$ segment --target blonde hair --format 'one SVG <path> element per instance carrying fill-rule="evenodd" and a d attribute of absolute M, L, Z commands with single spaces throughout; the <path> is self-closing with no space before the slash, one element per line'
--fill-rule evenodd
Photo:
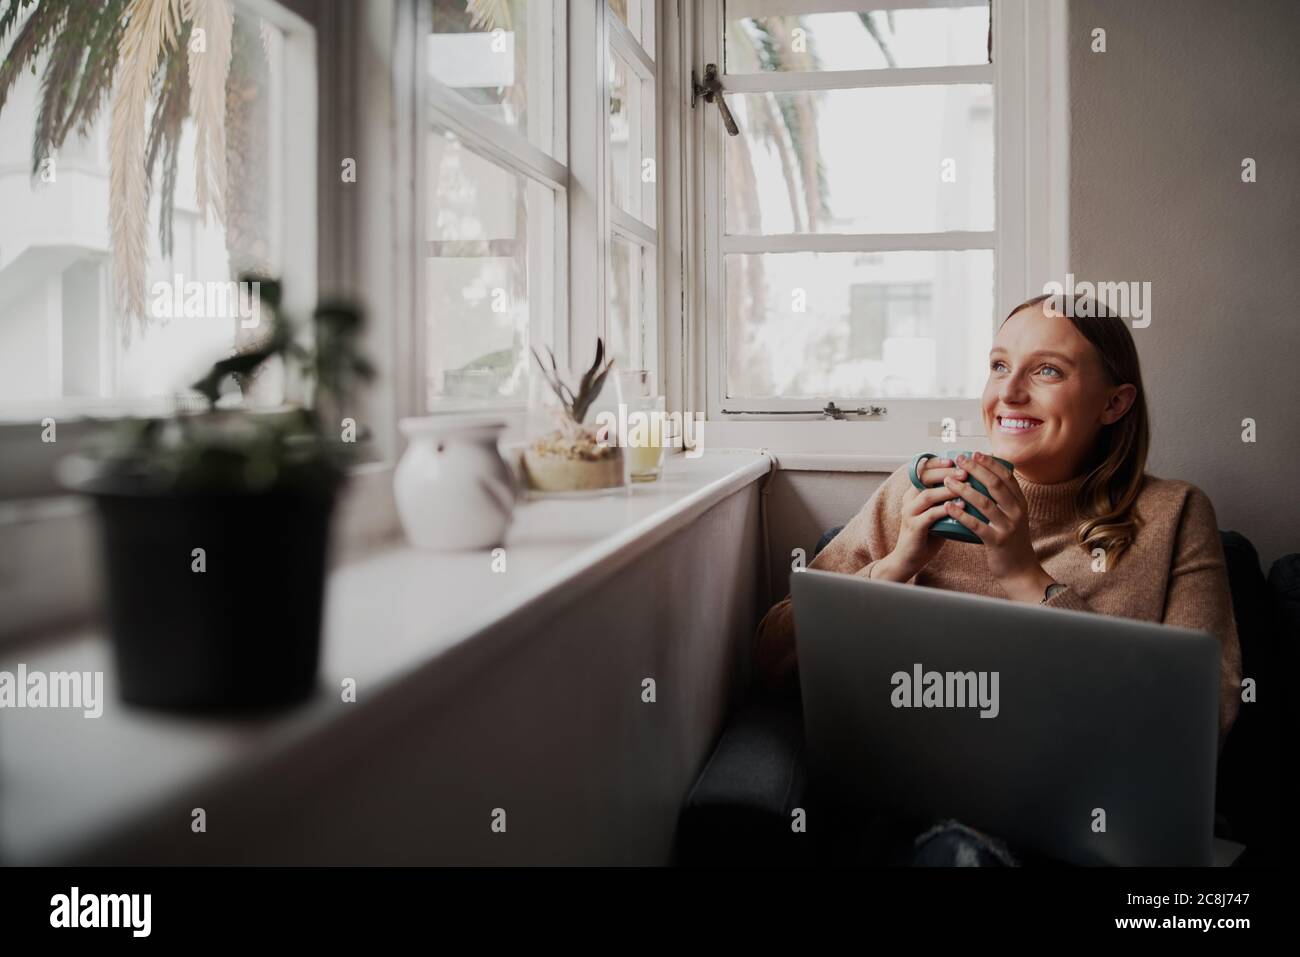
<path fill-rule="evenodd" d="M 1053 299 L 1055 315 L 1064 315 L 1094 347 L 1110 386 L 1133 384 L 1137 391 L 1132 405 L 1119 420 L 1102 428 L 1089 461 L 1090 468 L 1076 500 L 1077 512 L 1084 517 L 1076 532 L 1077 543 L 1090 554 L 1098 546 L 1106 552 L 1106 568 L 1113 567 L 1133 541 L 1142 524 L 1134 508 L 1143 485 L 1150 437 L 1149 418 L 1136 346 L 1125 319 L 1112 315 L 1088 297 L 1076 295 L 1073 310 L 1060 308 L 1061 295 L 1045 294 L 1030 299 L 1011 310 L 1004 322 L 1020 311 Z"/>

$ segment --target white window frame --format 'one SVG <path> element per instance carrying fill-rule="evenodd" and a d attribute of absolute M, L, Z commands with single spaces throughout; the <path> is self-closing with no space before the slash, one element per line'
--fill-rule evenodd
<path fill-rule="evenodd" d="M 569 217 L 572 172 L 569 165 L 569 16 L 566 2 L 554 3 L 552 38 L 552 96 L 547 106 L 551 117 L 552 147 L 549 153 L 532 143 L 524 132 L 507 127 L 476 111 L 461 95 L 429 76 L 425 41 L 431 29 L 431 13 L 427 3 L 416 1 L 415 6 L 415 75 L 418 88 L 414 137 L 414 238 L 418 252 L 412 278 L 414 331 L 410 339 L 415 410 L 432 413 L 489 409 L 522 418 L 528 399 L 494 401 L 439 398 L 430 403 L 427 398 L 426 357 L 427 290 L 423 209 L 428 201 L 426 133 L 433 123 L 452 132 L 469 148 L 500 166 L 552 190 L 555 198 L 552 250 L 555 258 L 553 274 L 540 283 L 530 267 L 528 282 L 530 299 L 539 286 L 551 288 L 551 311 L 547 324 L 536 320 L 536 310 L 530 310 L 529 344 L 550 344 L 559 362 L 567 362 L 569 335 L 565 320 L 569 313 L 570 234 Z"/>
<path fill-rule="evenodd" d="M 705 409 L 711 446 L 767 447 L 792 451 L 857 452 L 892 455 L 932 444 L 945 417 L 956 419 L 960 437 L 984 435 L 979 399 L 880 398 L 873 400 L 835 400 L 840 407 L 885 406 L 886 415 L 830 422 L 819 412 L 825 400 L 722 401 L 723 253 L 735 251 L 779 251 L 785 248 L 836 250 L 993 248 L 995 260 L 995 325 L 1016 304 L 1041 290 L 1044 281 L 1063 278 L 1068 260 L 1068 81 L 1067 16 L 1064 0 L 993 0 L 993 63 L 967 66 L 859 71 L 815 77 L 819 87 L 962 82 L 992 83 L 995 102 L 995 227 L 991 234 L 941 233 L 926 237 L 910 236 L 905 247 L 889 236 L 848 237 L 811 235 L 723 241 L 722 164 L 726 136 L 717 108 L 700 100 L 691 118 L 695 171 L 689 184 L 696 251 L 688 263 L 693 294 L 686 338 L 697 346 L 686 358 L 682 402 Z M 703 77 L 705 63 L 723 64 L 724 0 L 699 0 L 696 22 L 686 29 L 697 38 L 692 58 L 696 75 Z M 744 91 L 751 85 L 767 88 L 783 79 L 766 74 L 760 78 L 723 77 L 724 93 Z M 806 0 L 808 10 L 843 8 L 842 0 Z M 872 9 L 913 7 L 907 0 L 876 0 Z M 764 414 L 797 409 L 802 415 Z"/>
<path fill-rule="evenodd" d="M 658 291 L 659 261 L 659 193 L 657 174 L 659 162 L 657 127 L 659 93 L 657 63 L 620 17 L 610 8 L 609 0 L 604 0 L 604 43 L 609 52 L 622 60 L 636 80 L 653 88 L 655 93 L 654 105 L 639 101 L 640 122 L 632 124 L 629 154 L 654 160 L 655 180 L 648 184 L 641 180 L 629 179 L 629 189 L 637 191 L 638 205 L 644 210 L 647 205 L 655 205 L 655 225 L 648 224 L 644 217 L 625 211 L 611 197 L 612 181 L 606 181 L 605 197 L 608 207 L 608 232 L 604 240 L 607 262 L 612 262 L 612 251 L 615 238 L 639 247 L 641 268 L 634 296 L 640 315 L 633 321 L 641 328 L 632 330 L 632 335 L 641 339 L 642 367 L 649 369 L 661 389 L 660 368 Z M 641 16 L 641 35 L 654 28 L 656 0 L 640 0 L 629 4 L 629 15 Z M 603 332 L 606 342 L 610 340 L 612 297 L 605 295 Z M 648 131 L 655 136 L 655 148 L 648 158 L 642 148 L 642 138 Z M 605 143 L 609 142 L 609 110 L 602 105 Z M 638 176 L 638 169 L 628 170 L 629 178 Z"/>
<path fill-rule="evenodd" d="M 597 336 L 609 342 L 610 318 L 609 273 L 614 236 L 642 246 L 642 288 L 647 295 L 641 303 L 645 365 L 654 372 L 660 391 L 665 390 L 663 353 L 665 248 L 664 244 L 665 184 L 663 118 L 669 109 L 662 65 L 671 45 L 663 28 L 664 9 L 675 0 L 644 0 L 635 6 L 641 18 L 641 35 L 653 28 L 656 51 L 652 58 L 606 0 L 584 0 L 570 5 L 570 166 L 574 187 L 570 192 L 570 290 L 569 352 L 576 366 L 589 364 Z M 655 209 L 655 227 L 624 211 L 611 199 L 607 165 L 610 82 L 606 59 L 616 52 L 636 77 L 655 86 L 655 115 L 642 118 L 654 126 L 656 180 L 651 190 L 642 186 L 642 204 L 652 192 Z M 651 274 L 645 266 L 652 258 L 656 268 Z"/>

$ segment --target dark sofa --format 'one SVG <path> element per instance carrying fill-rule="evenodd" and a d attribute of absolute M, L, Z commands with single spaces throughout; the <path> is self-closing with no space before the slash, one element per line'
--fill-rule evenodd
<path fill-rule="evenodd" d="M 805 763 L 801 702 L 797 696 L 777 697 L 754 690 L 731 716 L 713 752 L 688 795 L 679 820 L 675 860 L 682 866 L 801 866 L 869 860 L 893 862 L 899 833 L 883 834 L 873 813 L 856 814 L 834 805 L 833 797 L 814 794 Z M 1247 846 L 1236 866 L 1269 866 L 1279 863 L 1284 753 L 1282 745 L 1283 721 L 1295 719 L 1289 708 L 1286 681 L 1300 635 L 1300 553 L 1278 559 L 1264 578 L 1256 549 L 1242 534 L 1221 531 L 1243 659 L 1243 677 L 1255 679 L 1258 701 L 1243 704 L 1219 760 L 1216 797 L 1216 835 Z M 822 825 L 800 835 L 791 828 L 795 808 L 814 809 Z M 840 529 L 834 527 L 815 545 L 814 556 Z M 839 819 L 834 827 L 826 827 L 827 818 Z"/>

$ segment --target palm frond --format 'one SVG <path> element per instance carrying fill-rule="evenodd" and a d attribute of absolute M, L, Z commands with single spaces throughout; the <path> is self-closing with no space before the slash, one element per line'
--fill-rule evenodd
<path fill-rule="evenodd" d="M 471 29 L 485 28 L 489 31 L 496 29 L 511 30 L 512 22 L 508 0 L 466 0 L 466 13 L 470 15 L 470 25 Z"/>
<path fill-rule="evenodd" d="M 121 58 L 111 112 L 109 141 L 110 163 L 110 239 L 116 267 L 116 284 L 119 309 L 126 318 L 129 332 L 131 319 L 144 320 L 145 280 L 148 258 L 147 233 L 149 183 L 145 168 L 145 112 L 159 55 L 174 45 L 180 28 L 180 0 L 131 0 L 120 48 Z"/>
<path fill-rule="evenodd" d="M 34 69 L 35 62 L 74 4 L 74 0 L 47 0 L 35 8 L 19 30 L 0 68 L 0 110 L 4 108 L 7 98 L 18 78 L 29 65 Z"/>
<path fill-rule="evenodd" d="M 86 3 L 66 11 L 63 22 L 53 41 L 43 74 L 35 131 L 32 144 L 32 171 L 34 175 L 39 171 L 42 161 L 63 145 L 63 137 L 59 134 L 65 125 L 65 119 L 71 108 L 81 75 L 86 52 L 86 41 L 98 14 L 98 4 Z"/>
<path fill-rule="evenodd" d="M 189 56 L 189 83 L 193 105 L 195 129 L 196 202 L 206 223 L 208 206 L 211 206 L 218 222 L 225 222 L 226 166 L 226 83 L 231 60 L 233 16 L 229 0 L 192 0 L 194 12 L 193 26 L 205 31 L 206 51 L 191 50 Z"/>
<path fill-rule="evenodd" d="M 858 16 L 864 28 L 873 39 L 883 55 L 889 67 L 897 67 L 896 63 L 892 53 L 878 26 L 871 17 L 870 13 L 860 12 Z M 893 30 L 892 15 L 889 20 L 890 29 Z"/>
<path fill-rule="evenodd" d="M 60 145 L 73 127 L 83 136 L 88 134 L 112 88 L 112 82 L 119 59 L 118 52 L 126 21 L 124 16 L 129 0 L 105 0 L 93 32 L 87 42 L 86 56 L 77 93 L 59 131 L 58 140 Z"/>
<path fill-rule="evenodd" d="M 151 122 L 145 161 L 146 176 L 151 186 L 156 163 L 161 153 L 163 167 L 160 186 L 158 234 L 161 254 L 169 258 L 173 250 L 173 219 L 175 190 L 183 125 L 189 111 L 190 90 L 188 73 L 187 46 L 191 32 L 191 24 L 188 20 L 184 25 L 175 48 L 170 51 L 160 77 L 159 89 Z"/>
<path fill-rule="evenodd" d="M 24 9 L 38 0 L 3 0 L 4 11 L 0 16 L 0 45 L 2 45 L 5 37 L 11 30 Z"/>

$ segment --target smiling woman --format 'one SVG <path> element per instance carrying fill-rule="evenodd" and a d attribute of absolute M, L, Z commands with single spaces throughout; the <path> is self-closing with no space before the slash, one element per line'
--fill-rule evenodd
<path fill-rule="evenodd" d="M 1220 742 L 1225 739 L 1239 707 L 1240 652 L 1214 506 L 1200 489 L 1182 480 L 1157 478 L 1145 472 L 1150 429 L 1137 352 L 1126 322 L 1099 309 L 1064 317 L 1049 296 L 1040 296 L 1013 309 L 996 334 L 982 404 L 995 455 L 928 459 L 921 474 L 924 490 L 914 488 L 905 465 L 892 475 L 808 567 L 871 578 L 957 590 L 1057 608 L 1133 618 L 1208 631 L 1221 643 Z M 769 610 L 758 629 L 758 666 L 770 685 L 791 688 L 796 670 L 794 623 L 789 596 Z M 932 534 L 931 527 L 946 516 L 973 532 L 980 548 Z M 996 460 L 1012 461 L 1014 473 Z M 980 522 L 971 508 L 989 518 Z"/>
<path fill-rule="evenodd" d="M 1131 410 L 1128 427 L 1145 444 L 1148 425 L 1144 399 L 1140 392 L 1140 367 L 1130 336 L 1113 336 L 1113 341 L 1101 341 L 1115 326 L 1108 315 L 1087 319 L 1048 314 L 1041 306 L 1052 297 L 1042 295 L 1017 308 L 1002 324 L 990 354 L 990 372 L 983 394 L 984 421 L 997 454 L 1013 458 L 1023 476 L 1040 481 L 1056 481 L 1073 476 L 1092 455 L 1100 430 L 1121 420 Z"/>
<path fill-rule="evenodd" d="M 1105 550 L 1109 564 L 1116 562 L 1138 530 L 1134 506 L 1141 489 L 1150 437 L 1150 425 L 1137 350 L 1126 323 L 1090 301 L 1086 313 L 1074 308 L 1062 310 L 1059 294 L 1032 298 L 1012 311 L 999 330 L 991 353 L 990 373 L 983 395 L 984 420 L 995 454 L 1013 460 L 1024 479 L 1047 483 L 1061 482 L 1088 470 L 1079 498 L 1086 520 L 1079 529 L 1080 544 Z"/>

